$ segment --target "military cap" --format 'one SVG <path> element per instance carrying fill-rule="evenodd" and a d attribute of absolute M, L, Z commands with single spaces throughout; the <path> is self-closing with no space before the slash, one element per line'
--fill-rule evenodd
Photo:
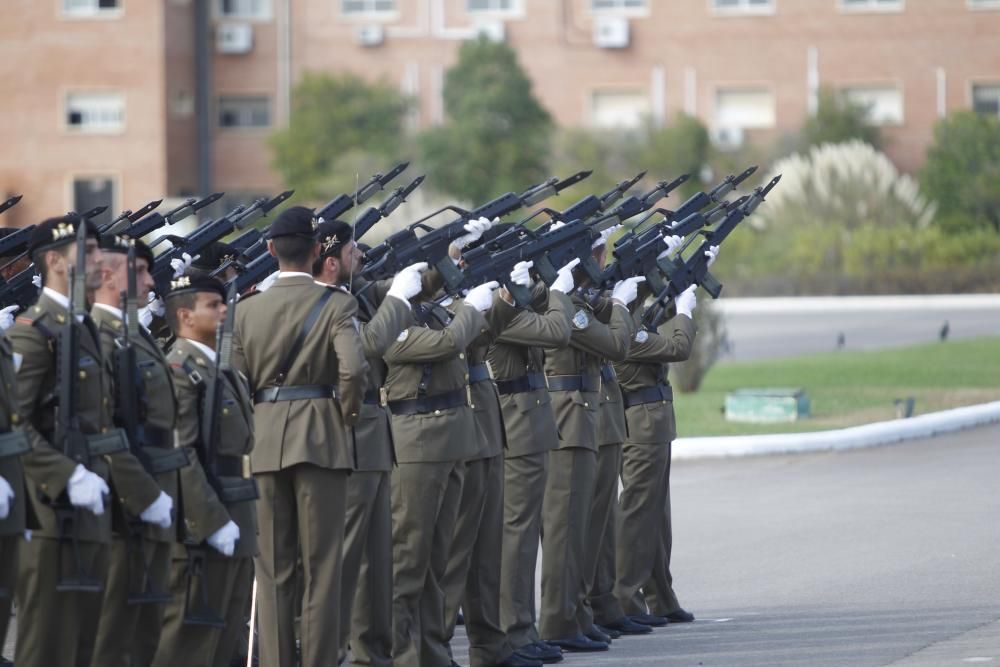
<path fill-rule="evenodd" d="M 317 223 L 313 216 L 313 210 L 302 206 L 295 206 L 282 211 L 268 230 L 267 238 L 272 239 L 284 236 L 296 236 L 306 238 L 316 238 Z"/>
<path fill-rule="evenodd" d="M 58 248 L 75 242 L 76 233 L 82 218 L 76 214 L 67 215 L 48 219 L 40 223 L 33 229 L 29 243 L 29 253 L 33 257 L 40 251 Z M 85 220 L 87 237 L 99 239 L 98 228 L 89 220 Z"/>
<path fill-rule="evenodd" d="M 224 284 L 216 278 L 205 275 L 185 275 L 171 281 L 169 290 L 165 296 L 165 300 L 184 294 L 199 292 L 213 292 L 219 294 L 224 300 L 226 297 L 226 292 Z"/>
<path fill-rule="evenodd" d="M 350 242 L 353 236 L 353 227 L 347 223 L 339 220 L 333 220 L 331 221 L 321 221 L 318 226 L 317 233 L 317 237 L 321 245 L 321 257 L 329 257 L 337 254 L 344 246 Z"/>
<path fill-rule="evenodd" d="M 99 246 L 103 251 L 124 254 L 128 254 L 129 244 L 129 240 L 119 236 L 113 235 L 105 234 L 100 237 Z M 149 267 L 153 266 L 155 257 L 149 246 L 140 240 L 134 240 L 135 246 L 135 254 L 137 259 L 145 259 Z"/>
<path fill-rule="evenodd" d="M 191 264 L 189 270 L 193 269 L 196 272 L 202 272 L 209 273 L 219 268 L 221 264 L 229 259 L 238 255 L 238 250 L 229 244 L 219 241 L 217 241 L 201 251 Z"/>

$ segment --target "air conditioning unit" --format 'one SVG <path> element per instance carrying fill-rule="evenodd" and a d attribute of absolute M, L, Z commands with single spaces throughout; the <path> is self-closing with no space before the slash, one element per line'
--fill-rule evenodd
<path fill-rule="evenodd" d="M 381 45 L 384 41 L 385 37 L 385 28 L 380 24 L 369 24 L 360 26 L 356 29 L 356 40 L 359 45 L 366 47 L 373 47 Z"/>
<path fill-rule="evenodd" d="M 242 23 L 225 23 L 217 25 L 216 36 L 216 51 L 221 54 L 247 54 L 253 49 L 253 29 L 250 24 Z"/>
<path fill-rule="evenodd" d="M 593 42 L 596 47 L 609 49 L 618 49 L 628 47 L 630 42 L 630 26 L 628 20 L 624 17 L 607 16 L 609 17 L 595 17 L 593 27 Z"/>
<path fill-rule="evenodd" d="M 727 127 L 715 127 L 710 130 L 710 138 L 714 146 L 721 150 L 726 151 L 736 150 L 742 146 L 745 140 L 743 127 L 729 126 Z"/>
<path fill-rule="evenodd" d="M 474 28 L 476 37 L 483 36 L 493 42 L 504 42 L 506 38 L 506 32 L 505 23 L 498 21 L 478 22 Z"/>

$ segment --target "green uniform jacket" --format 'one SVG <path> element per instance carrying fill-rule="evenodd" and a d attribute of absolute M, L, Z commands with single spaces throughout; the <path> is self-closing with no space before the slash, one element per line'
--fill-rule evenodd
<path fill-rule="evenodd" d="M 468 392 L 468 369 L 465 350 L 475 337 L 488 331 L 487 323 L 482 313 L 472 306 L 462 303 L 456 308 L 454 317 L 446 326 L 434 317 L 429 317 L 427 325 L 410 327 L 401 332 L 385 355 L 388 368 L 385 387 L 389 401 L 418 398 L 421 377 L 428 373 L 427 395 L 432 396 L 458 390 Z M 424 414 L 393 415 L 391 421 L 397 459 L 399 463 L 460 461 L 474 456 L 478 450 L 476 427 L 472 409 L 467 400 L 465 405 Z"/>
<path fill-rule="evenodd" d="M 15 497 L 10 502 L 10 511 L 6 519 L 0 520 L 0 536 L 21 535 L 28 526 L 26 513 L 27 501 L 27 493 L 20 456 L 0 458 L 0 476 L 6 480 L 14 491 Z M 13 358 L 13 345 L 4 333 L 0 330 L 0 394 L 0 434 L 21 429 L 21 421 L 16 400 L 16 376 Z"/>
<path fill-rule="evenodd" d="M 609 378 L 607 372 L 602 377 L 600 405 L 598 442 L 600 446 L 623 443 L 626 437 L 627 429 L 621 390 L 616 375 Z M 610 299 L 604 298 L 595 307 L 595 314 L 601 322 L 608 324 L 611 312 Z M 603 367 L 614 369 L 610 362 L 605 361 Z"/>
<path fill-rule="evenodd" d="M 598 415 L 600 408 L 600 367 L 603 359 L 618 361 L 625 359 L 630 341 L 635 331 L 635 324 L 630 313 L 623 305 L 612 305 L 610 299 L 604 307 L 610 310 L 607 324 L 601 321 L 581 294 L 575 292 L 572 298 L 574 310 L 570 346 L 560 349 L 546 349 L 545 372 L 548 377 L 587 375 L 599 390 L 591 391 L 550 391 L 559 434 L 559 448 L 580 447 L 596 450 L 598 446 Z"/>
<path fill-rule="evenodd" d="M 689 357 L 696 327 L 690 317 L 678 315 L 660 326 L 657 332 L 638 331 L 634 337 L 625 361 L 614 363 L 623 392 L 631 392 L 662 383 L 667 385 L 668 362 L 684 361 Z M 675 416 L 672 402 L 661 401 L 629 407 L 626 411 L 628 427 L 628 442 L 640 444 L 667 444 L 676 438 Z"/>
<path fill-rule="evenodd" d="M 179 446 L 186 447 L 192 464 L 180 470 L 181 490 L 184 508 L 184 525 L 189 537 L 198 542 L 204 541 L 231 519 L 239 526 L 240 535 L 233 557 L 253 557 L 257 552 L 256 536 L 257 532 L 255 502 L 251 501 L 223 504 L 209 483 L 197 455 L 197 446 L 200 441 L 200 418 L 205 388 L 216 378 L 216 364 L 187 339 L 177 338 L 168 356 L 177 398 L 177 433 Z M 217 455 L 240 457 L 249 455 L 254 447 L 254 422 L 252 406 L 246 386 L 235 386 L 227 380 L 224 384 L 218 441 L 215 445 Z M 189 368 L 195 368 L 203 383 L 200 387 L 192 379 L 185 368 L 185 361 Z"/>
<path fill-rule="evenodd" d="M 491 458 L 502 454 L 505 448 L 505 434 L 499 401 L 499 396 L 495 383 L 490 379 L 470 384 L 470 393 L 478 434 L 479 451 L 471 459 Z M 492 308 L 484 313 L 489 329 L 475 338 L 466 351 L 467 361 L 470 366 L 486 363 L 490 345 L 506 327 L 518 311 L 515 307 L 502 299 L 498 290 L 495 294 Z"/>
<path fill-rule="evenodd" d="M 135 348 L 137 363 L 145 386 L 147 425 L 171 433 L 170 444 L 174 445 L 174 430 L 176 414 L 176 405 L 171 377 L 165 356 L 152 339 L 141 335 L 130 341 Z M 100 342 L 105 359 L 111 364 L 116 347 L 115 340 L 122 335 L 124 326 L 121 317 L 101 307 L 96 306 L 91 309 L 91 316 L 99 330 Z M 181 521 L 181 508 L 178 502 L 178 471 L 172 471 L 154 476 L 160 488 L 173 499 L 175 521 Z M 177 537 L 177 525 L 173 524 L 166 529 L 152 524 L 144 524 L 145 538 L 163 542 L 175 542 Z M 117 395 L 116 375 L 112 375 L 113 397 Z M 126 391 L 136 391 L 131 386 Z"/>
<path fill-rule="evenodd" d="M 340 288 L 320 286 L 309 276 L 295 274 L 278 278 L 271 288 L 239 303 L 233 340 L 233 365 L 249 379 L 251 393 L 275 384 L 275 379 L 306 318 L 324 291 L 333 290 L 287 374 L 286 387 L 336 384 L 338 400 L 311 399 L 259 403 L 255 405 L 255 445 L 252 456 L 252 466 L 255 473 L 275 472 L 304 462 L 328 469 L 354 469 L 354 442 L 349 428 L 359 420 L 368 369 L 359 332 L 356 299 Z"/>

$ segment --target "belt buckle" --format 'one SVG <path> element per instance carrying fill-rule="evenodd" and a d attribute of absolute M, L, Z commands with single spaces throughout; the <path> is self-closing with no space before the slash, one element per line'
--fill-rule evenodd
<path fill-rule="evenodd" d="M 241 461 L 242 466 L 242 479 L 252 479 L 251 464 L 250 455 L 244 454 Z"/>
<path fill-rule="evenodd" d="M 388 403 L 388 397 L 387 390 L 385 386 L 381 386 L 378 391 L 379 395 L 379 403 L 381 407 L 386 408 Z"/>

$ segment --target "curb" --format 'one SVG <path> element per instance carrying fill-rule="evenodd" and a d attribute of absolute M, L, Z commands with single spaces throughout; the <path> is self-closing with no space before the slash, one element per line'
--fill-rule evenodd
<path fill-rule="evenodd" d="M 934 311 L 995 309 L 1000 307 L 1000 294 L 965 294 L 961 295 L 907 295 L 816 297 L 739 297 L 719 299 L 714 305 L 724 314 L 770 314 L 816 312 L 878 312 L 908 310 L 930 310 Z"/>
<path fill-rule="evenodd" d="M 844 450 L 878 446 L 911 439 L 924 438 L 1000 421 L 1000 401 L 987 403 L 930 413 L 907 419 L 899 419 L 834 430 L 800 433 L 735 436 L 678 438 L 673 442 L 672 459 L 697 459 Z"/>

